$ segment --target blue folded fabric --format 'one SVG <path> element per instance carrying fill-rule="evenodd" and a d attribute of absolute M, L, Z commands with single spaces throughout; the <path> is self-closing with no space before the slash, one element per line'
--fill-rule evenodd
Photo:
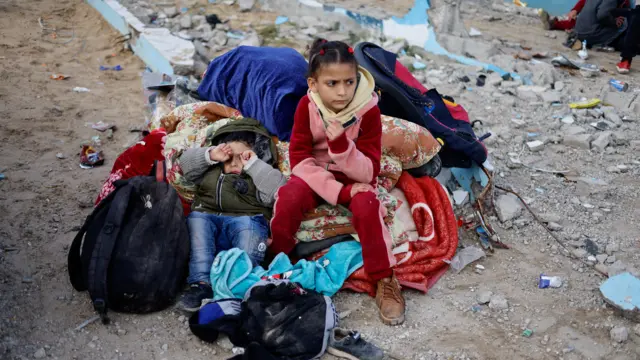
<path fill-rule="evenodd" d="M 308 65 L 304 57 L 295 50 L 290 48 L 278 48 L 241 46 L 213 60 L 209 65 L 205 75 L 198 89 L 199 96 L 204 100 L 218 102 L 238 110 L 246 117 L 257 119 L 272 135 L 276 135 L 281 141 L 289 141 L 296 109 L 301 98 L 306 95 L 308 88 L 306 74 Z"/>
<path fill-rule="evenodd" d="M 360 243 L 356 241 L 348 241 L 333 245 L 325 256 L 315 261 L 300 260 L 293 266 L 285 253 L 278 254 L 266 270 L 259 266 L 251 269 L 251 261 L 248 255 L 242 250 L 235 248 L 227 251 L 223 251 L 218 254 L 213 264 L 211 274 L 211 282 L 214 294 L 214 300 L 229 298 L 241 299 L 250 288 L 263 277 L 271 277 L 275 276 L 295 282 L 300 283 L 303 288 L 316 291 L 327 296 L 333 296 L 342 286 L 345 280 L 354 272 L 363 265 L 362 250 Z"/>

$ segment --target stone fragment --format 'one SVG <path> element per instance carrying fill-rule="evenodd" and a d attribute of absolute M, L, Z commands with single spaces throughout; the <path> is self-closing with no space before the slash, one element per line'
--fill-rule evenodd
<path fill-rule="evenodd" d="M 192 23 L 192 19 L 190 15 L 188 14 L 184 14 L 180 19 L 180 28 L 183 29 L 191 29 L 193 24 Z"/>
<path fill-rule="evenodd" d="M 518 198 L 512 194 L 503 194 L 498 197 L 495 204 L 496 208 L 497 215 L 501 222 L 505 222 L 517 218 L 520 214 L 522 210 L 522 206 Z"/>
<path fill-rule="evenodd" d="M 45 357 L 46 357 L 46 353 L 44 348 L 39 348 L 33 355 L 35 359 L 41 359 Z"/>
<path fill-rule="evenodd" d="M 605 131 L 597 135 L 596 139 L 592 141 L 591 146 L 595 149 L 600 151 L 604 151 L 609 144 L 611 140 L 612 133 L 608 131 Z"/>
<path fill-rule="evenodd" d="M 498 294 L 492 295 L 489 304 L 489 308 L 500 311 L 504 310 L 508 310 L 508 303 L 507 299 L 503 296 Z"/>
<path fill-rule="evenodd" d="M 563 138 L 563 143 L 568 146 L 575 148 L 590 150 L 590 144 L 591 134 L 580 134 L 578 135 L 568 135 Z"/>
<path fill-rule="evenodd" d="M 172 7 L 167 7 L 162 9 L 163 12 L 168 18 L 172 18 L 178 15 L 178 11 L 176 7 L 174 6 Z"/>
<path fill-rule="evenodd" d="M 547 228 L 552 231 L 559 231 L 563 229 L 562 225 L 559 224 L 554 222 L 550 222 L 549 224 L 548 222 Z"/>
<path fill-rule="evenodd" d="M 535 152 L 541 151 L 544 147 L 544 142 L 543 142 L 539 140 L 535 140 L 526 143 L 530 151 Z"/>
<path fill-rule="evenodd" d="M 628 339 L 629 334 L 628 333 L 628 329 L 625 327 L 614 327 L 610 332 L 610 336 L 613 341 L 620 343 L 626 342 Z"/>
<path fill-rule="evenodd" d="M 490 302 L 493 294 L 491 291 L 484 291 L 480 293 L 476 296 L 477 303 L 482 305 L 486 304 Z"/>
<path fill-rule="evenodd" d="M 255 0 L 238 0 L 238 4 L 241 12 L 247 12 L 252 10 L 255 5 Z"/>

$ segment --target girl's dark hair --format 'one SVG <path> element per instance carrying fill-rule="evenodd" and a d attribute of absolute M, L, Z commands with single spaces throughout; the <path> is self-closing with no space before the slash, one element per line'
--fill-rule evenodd
<path fill-rule="evenodd" d="M 326 64 L 344 63 L 349 64 L 353 64 L 356 68 L 358 64 L 354 54 L 354 50 L 350 46 L 343 42 L 339 41 L 328 41 L 325 39 L 319 38 L 314 41 L 308 51 L 309 61 L 309 65 L 307 77 L 314 77 L 319 69 Z"/>

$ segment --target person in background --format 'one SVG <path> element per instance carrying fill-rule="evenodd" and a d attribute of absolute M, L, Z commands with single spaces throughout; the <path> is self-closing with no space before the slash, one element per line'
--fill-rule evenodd
<path fill-rule="evenodd" d="M 365 271 L 372 280 L 377 282 L 376 301 L 382 321 L 388 325 L 399 325 L 405 320 L 405 301 L 401 292 L 401 287 L 393 272 L 395 258 L 391 251 L 392 239 L 382 217 L 384 210 L 376 195 L 375 187 L 380 169 L 382 128 L 380 111 L 377 105 L 378 98 L 374 91 L 375 83 L 371 74 L 358 66 L 353 49 L 343 42 L 317 39 L 309 51 L 308 94 L 299 102 L 295 115 L 289 150 L 292 175 L 288 183 L 278 190 L 271 225 L 273 243 L 268 250 L 274 253 L 290 253 L 296 244 L 295 235 L 305 214 L 323 202 L 348 206 L 353 215 L 352 222 L 361 242 Z"/>
<path fill-rule="evenodd" d="M 575 26 L 578 15 L 582 10 L 585 4 L 586 0 L 579 0 L 570 12 L 566 15 L 566 19 L 560 19 L 556 17 L 551 18 L 548 12 L 544 10 L 540 10 L 540 16 L 543 26 L 545 30 L 559 30 L 568 31 L 572 30 Z"/>
<path fill-rule="evenodd" d="M 580 42 L 585 41 L 589 47 L 600 46 L 612 47 L 621 52 L 621 60 L 617 65 L 618 72 L 623 73 L 629 73 L 632 60 L 637 54 L 640 42 L 640 25 L 638 22 L 638 10 L 631 10 L 629 0 L 586 0 L 582 10 L 577 17 L 574 32 Z"/>

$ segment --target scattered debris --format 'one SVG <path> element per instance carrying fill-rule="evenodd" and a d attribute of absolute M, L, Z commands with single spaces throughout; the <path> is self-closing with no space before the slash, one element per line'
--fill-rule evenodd
<path fill-rule="evenodd" d="M 525 329 L 522 334 L 523 337 L 527 337 L 528 338 L 532 336 L 533 334 L 533 330 L 529 329 Z"/>
<path fill-rule="evenodd" d="M 530 151 L 535 152 L 541 151 L 544 147 L 544 142 L 543 142 L 539 140 L 535 140 L 526 143 Z"/>
<path fill-rule="evenodd" d="M 559 288 L 561 287 L 563 283 L 561 278 L 557 276 L 549 276 L 541 274 L 539 278 L 538 288 L 542 289 L 551 287 L 552 288 Z"/>
<path fill-rule="evenodd" d="M 99 68 L 100 71 L 119 71 L 123 70 L 123 67 L 121 65 L 117 65 L 112 67 L 106 66 L 101 65 Z"/>
<path fill-rule="evenodd" d="M 87 123 L 87 125 L 91 127 L 91 128 L 101 132 L 104 132 L 110 129 L 114 129 L 115 127 L 115 125 L 113 124 L 109 124 L 102 121 L 100 121 L 96 123 Z"/>
<path fill-rule="evenodd" d="M 458 250 L 453 258 L 449 263 L 452 269 L 457 273 L 458 273 L 468 265 L 486 256 L 485 252 L 480 248 L 476 246 L 468 246 L 464 248 L 459 250 Z"/>
<path fill-rule="evenodd" d="M 51 74 L 50 77 L 50 79 L 55 80 L 66 80 L 70 78 L 70 76 L 69 75 L 57 74 Z"/>
<path fill-rule="evenodd" d="M 88 325 L 94 322 L 99 319 L 100 319 L 100 315 L 96 315 L 92 317 L 83 322 L 74 329 L 76 331 L 78 331 L 82 329 Z"/>
<path fill-rule="evenodd" d="M 464 190 L 460 189 L 453 191 L 453 198 L 456 205 L 462 205 L 466 204 L 469 200 L 470 197 L 468 192 Z"/>
<path fill-rule="evenodd" d="M 289 20 L 290 19 L 286 16 L 278 16 L 275 21 L 275 25 L 281 25 L 288 22 Z"/>
<path fill-rule="evenodd" d="M 65 159 L 67 157 L 62 153 L 60 152 L 56 154 L 56 158 L 60 159 L 61 160 Z"/>
<path fill-rule="evenodd" d="M 571 109 L 586 109 L 593 108 L 597 106 L 601 103 L 601 99 L 597 99 L 593 99 L 587 100 L 575 103 L 568 104 Z"/>
<path fill-rule="evenodd" d="M 101 150 L 96 150 L 93 146 L 87 145 L 83 145 L 80 157 L 80 167 L 84 169 L 90 169 L 94 167 L 99 166 L 104 164 L 104 158 L 103 154 Z"/>
<path fill-rule="evenodd" d="M 483 34 L 478 29 L 471 27 L 468 34 L 469 34 L 470 37 L 475 37 L 480 36 Z"/>
<path fill-rule="evenodd" d="M 612 276 L 612 268 L 617 267 L 623 267 L 619 260 L 609 267 L 609 274 L 611 277 L 602 283 L 600 287 L 600 291 L 606 302 L 618 310 L 622 311 L 623 315 L 632 319 L 640 320 L 640 280 L 629 273 L 623 273 Z"/>
<path fill-rule="evenodd" d="M 75 87 L 74 86 L 73 91 L 79 93 L 83 93 L 90 92 L 90 89 L 83 87 Z"/>

